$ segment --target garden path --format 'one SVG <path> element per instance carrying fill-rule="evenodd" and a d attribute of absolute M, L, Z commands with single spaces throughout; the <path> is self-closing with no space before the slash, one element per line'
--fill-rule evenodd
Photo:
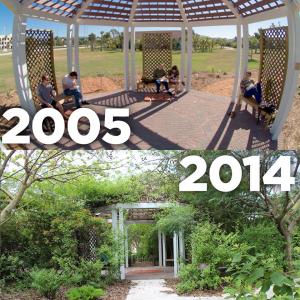
<path fill-rule="evenodd" d="M 157 279 L 155 280 L 134 280 L 132 281 L 134 285 L 131 287 L 128 295 L 126 300 L 142 300 L 140 299 L 147 300 L 185 300 L 222 300 L 225 298 L 216 296 L 204 297 L 195 297 L 179 296 L 173 292 L 171 288 L 166 287 L 164 279 Z"/>

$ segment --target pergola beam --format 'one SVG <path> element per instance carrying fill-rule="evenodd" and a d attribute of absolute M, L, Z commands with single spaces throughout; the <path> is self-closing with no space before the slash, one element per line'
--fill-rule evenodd
<path fill-rule="evenodd" d="M 93 1 L 94 0 L 85 0 L 85 2 L 83 2 L 81 6 L 77 11 L 73 18 L 74 18 L 75 22 L 76 21 L 82 16 L 80 15 L 83 15 L 85 11 L 88 7 Z"/>
<path fill-rule="evenodd" d="M 129 23 L 131 24 L 133 22 L 134 18 L 138 3 L 138 0 L 133 0 L 132 5 L 131 12 L 130 10 Z"/>
<path fill-rule="evenodd" d="M 36 0 L 23 0 L 21 3 L 22 6 L 27 8 L 32 5 L 35 1 Z"/>
<path fill-rule="evenodd" d="M 233 3 L 228 0 L 222 0 L 222 1 L 231 11 L 235 16 L 237 19 L 241 19 L 242 17 L 242 16 L 239 12 L 237 8 L 235 7 Z"/>
<path fill-rule="evenodd" d="M 188 23 L 188 19 L 187 18 L 186 13 L 181 0 L 176 0 L 178 5 L 178 7 L 180 11 L 181 16 L 184 23 L 186 24 Z"/>

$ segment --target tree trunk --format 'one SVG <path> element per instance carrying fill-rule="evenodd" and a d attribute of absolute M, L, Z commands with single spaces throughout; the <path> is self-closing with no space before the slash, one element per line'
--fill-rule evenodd
<path fill-rule="evenodd" d="M 293 254 L 292 239 L 292 235 L 289 229 L 287 228 L 281 223 L 280 225 L 279 223 L 278 229 L 282 235 L 285 241 L 284 249 L 285 259 L 287 263 L 287 270 L 285 271 L 291 271 L 293 268 Z"/>

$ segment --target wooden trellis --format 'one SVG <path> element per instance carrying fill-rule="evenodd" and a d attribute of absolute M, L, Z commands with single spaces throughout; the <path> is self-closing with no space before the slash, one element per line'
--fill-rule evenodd
<path fill-rule="evenodd" d="M 41 75 L 46 74 L 50 77 L 50 82 L 57 92 L 57 86 L 55 74 L 54 59 L 54 54 L 53 50 L 54 42 L 53 31 L 47 30 L 34 30 L 30 29 L 26 31 L 26 58 L 28 73 L 28 77 L 33 98 L 36 105 L 40 103 L 37 97 L 36 92 L 37 87 L 41 81 Z"/>
<path fill-rule="evenodd" d="M 172 65 L 172 34 L 166 32 L 162 33 L 144 33 L 143 38 L 143 80 L 148 81 L 153 81 L 153 75 L 154 71 L 160 64 L 164 65 L 166 71 L 171 69 Z"/>
<path fill-rule="evenodd" d="M 263 98 L 268 104 L 273 104 L 277 110 L 279 108 L 282 96 L 286 78 L 287 71 L 288 57 L 288 27 L 275 27 L 277 28 L 272 28 L 261 30 L 261 54 L 260 73 L 259 80 L 262 84 Z"/>
<path fill-rule="evenodd" d="M 88 230 L 80 231 L 76 232 L 76 235 L 78 243 L 78 253 L 79 257 L 90 260 L 95 260 L 96 258 L 96 250 L 98 243 L 97 235 L 95 230 L 92 227 Z"/>

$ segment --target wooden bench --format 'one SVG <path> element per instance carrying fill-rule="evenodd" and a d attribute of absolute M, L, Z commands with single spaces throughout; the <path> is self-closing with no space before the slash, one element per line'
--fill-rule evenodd
<path fill-rule="evenodd" d="M 242 95 L 240 95 L 239 100 L 239 105 L 241 106 L 243 101 L 244 102 L 246 103 L 246 107 L 248 105 L 250 106 L 258 112 L 257 119 L 257 124 L 259 124 L 261 115 L 262 116 L 264 116 L 265 123 L 265 127 L 269 127 L 271 123 L 272 123 L 276 116 L 277 111 L 273 112 L 274 113 L 269 113 L 263 110 L 257 103 L 255 99 L 256 98 L 250 97 L 249 98 Z"/>
<path fill-rule="evenodd" d="M 156 88 L 155 82 L 153 81 L 146 82 L 141 79 L 137 81 L 137 91 L 140 92 L 144 90 L 146 86 L 154 86 L 152 87 Z M 179 84 L 171 83 L 169 81 L 169 87 L 172 93 L 172 89 L 177 95 L 179 93 L 181 89 L 180 90 L 180 86 L 184 85 L 180 82 Z"/>

